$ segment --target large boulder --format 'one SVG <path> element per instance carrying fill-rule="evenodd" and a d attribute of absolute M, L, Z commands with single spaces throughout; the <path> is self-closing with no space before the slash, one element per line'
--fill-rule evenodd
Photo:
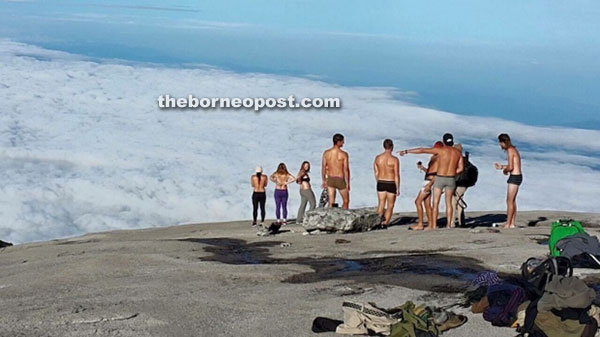
<path fill-rule="evenodd" d="M 367 231 L 381 224 L 381 216 L 377 214 L 375 208 L 371 208 L 351 209 L 347 210 L 339 208 L 318 208 L 314 210 L 307 212 L 304 217 L 303 226 L 308 232 L 315 230 L 334 232 L 354 232 Z"/>

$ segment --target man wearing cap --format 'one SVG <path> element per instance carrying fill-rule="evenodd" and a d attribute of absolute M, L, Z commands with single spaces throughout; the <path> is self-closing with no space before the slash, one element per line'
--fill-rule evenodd
<path fill-rule="evenodd" d="M 409 153 L 418 154 L 432 154 L 438 156 L 438 167 L 433 188 L 433 219 L 425 230 L 437 228 L 437 222 L 439 211 L 439 205 L 441 198 L 441 194 L 445 191 L 446 212 L 447 222 L 447 227 L 454 227 L 453 220 L 453 214 L 452 199 L 456 185 L 456 176 L 464 170 L 464 161 L 461 152 L 453 147 L 454 141 L 452 134 L 446 133 L 443 137 L 443 146 L 440 148 L 416 148 L 397 152 L 402 156 Z"/>

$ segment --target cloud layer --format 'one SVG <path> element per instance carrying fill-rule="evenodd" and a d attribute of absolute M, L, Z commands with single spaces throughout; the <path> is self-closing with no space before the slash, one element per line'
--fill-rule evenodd
<path fill-rule="evenodd" d="M 472 160 L 480 169 L 480 183 L 466 194 L 469 210 L 504 210 L 506 178 L 493 169 L 493 163 L 505 159 L 495 140 L 499 132 L 509 132 L 522 151 L 525 181 L 519 197 L 520 209 L 550 209 L 597 212 L 600 178 L 598 163 L 600 152 L 600 131 L 560 128 L 542 128 L 491 118 L 461 116 L 411 105 L 395 99 L 398 93 L 389 88 L 354 88 L 338 86 L 308 79 L 258 74 L 241 74 L 208 68 L 183 69 L 114 62 L 91 62 L 76 56 L 0 39 L 0 232 L 0 239 L 16 242 L 35 241 L 119 228 L 139 228 L 187 223 L 250 218 L 251 210 L 249 179 L 254 167 L 260 163 L 270 174 L 279 162 L 285 162 L 295 174 L 304 159 L 313 163 L 313 181 L 319 183 L 319 162 L 322 151 L 330 146 L 332 133 L 341 132 L 346 136 L 352 172 L 352 208 L 376 204 L 371 160 L 382 150 L 381 141 L 388 136 L 394 140 L 397 149 L 433 144 L 444 132 L 451 131 L 472 155 Z M 155 99 L 163 93 L 175 96 L 236 97 L 342 97 L 344 109 L 337 111 L 265 111 L 258 114 L 251 111 L 160 111 Z M 396 206 L 398 211 L 412 211 L 414 198 L 423 177 L 414 164 L 419 160 L 428 160 L 423 156 L 402 157 L 402 195 Z M 299 203 L 298 188 L 291 186 L 289 212 L 294 215 Z M 268 216 L 273 217 L 273 189 L 270 185 L 267 204 Z"/>

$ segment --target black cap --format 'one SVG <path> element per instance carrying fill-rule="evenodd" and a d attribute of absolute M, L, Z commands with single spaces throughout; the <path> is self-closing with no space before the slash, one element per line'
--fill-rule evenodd
<path fill-rule="evenodd" d="M 443 143 L 448 146 L 453 146 L 454 144 L 454 139 L 452 134 L 448 133 L 447 133 L 443 135 Z"/>

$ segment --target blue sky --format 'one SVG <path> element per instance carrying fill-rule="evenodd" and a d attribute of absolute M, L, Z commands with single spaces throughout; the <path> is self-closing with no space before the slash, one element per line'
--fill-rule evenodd
<path fill-rule="evenodd" d="M 37 45 L 100 58 L 115 58 L 173 64 L 201 63 L 243 72 L 259 72 L 305 76 L 343 85 L 362 86 L 389 86 L 411 94 L 400 97 L 410 97 L 414 103 L 461 114 L 499 117 L 537 125 L 562 125 L 600 129 L 600 25 L 600 1 L 491 1 L 473 0 L 451 1 L 281 1 L 216 1 L 208 2 L 186 1 L 0 1 L 0 36 Z"/>

